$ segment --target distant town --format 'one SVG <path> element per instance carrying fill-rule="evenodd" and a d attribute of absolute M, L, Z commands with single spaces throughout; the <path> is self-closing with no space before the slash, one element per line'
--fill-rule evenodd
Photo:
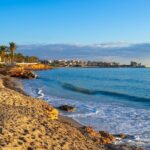
<path fill-rule="evenodd" d="M 95 61 L 91 61 L 75 60 L 42 60 L 41 62 L 45 64 L 48 64 L 55 67 L 101 67 L 99 68 L 112 67 L 116 68 L 119 67 L 127 67 L 140 68 L 144 68 L 147 66 L 145 66 L 140 63 L 134 62 L 136 61 L 131 61 L 129 65 L 125 64 L 120 64 L 116 62 L 111 62 Z"/>
<path fill-rule="evenodd" d="M 93 67 L 106 68 L 110 67 L 114 68 L 123 67 L 143 68 L 147 67 L 145 66 L 140 63 L 133 61 L 131 61 L 129 65 L 125 64 L 121 64 L 117 62 L 109 62 L 97 61 L 93 61 L 75 60 L 41 60 L 35 56 L 24 56 L 23 54 L 19 53 L 15 53 L 15 52 L 17 48 L 16 44 L 14 42 L 10 42 L 9 45 L 1 45 L 0 48 L 0 64 L 3 65 L 10 66 L 8 65 L 32 64 L 38 64 L 40 63 L 48 65 L 54 67 Z"/>

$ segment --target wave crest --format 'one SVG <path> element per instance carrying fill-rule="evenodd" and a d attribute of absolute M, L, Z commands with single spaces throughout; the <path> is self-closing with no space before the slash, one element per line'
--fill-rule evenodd
<path fill-rule="evenodd" d="M 99 94 L 107 96 L 112 96 L 114 97 L 126 99 L 131 101 L 142 102 L 150 102 L 150 99 L 148 98 L 143 97 L 139 97 L 135 96 L 122 93 L 110 91 L 98 90 L 92 90 L 80 87 L 75 86 L 71 84 L 65 83 L 63 83 L 62 86 L 63 88 L 71 91 L 80 93 L 90 95 L 97 95 Z"/>

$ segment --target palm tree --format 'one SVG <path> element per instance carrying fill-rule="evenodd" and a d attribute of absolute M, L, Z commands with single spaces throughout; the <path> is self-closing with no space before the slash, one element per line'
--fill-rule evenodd
<path fill-rule="evenodd" d="M 11 59 L 11 63 L 14 63 L 14 55 L 16 48 L 16 44 L 13 42 L 11 42 L 9 43 L 10 47 L 10 53 Z"/>
<path fill-rule="evenodd" d="M 7 46 L 3 45 L 1 47 L 0 45 L 1 57 L 1 61 L 4 62 L 5 62 L 6 51 L 6 47 Z"/>

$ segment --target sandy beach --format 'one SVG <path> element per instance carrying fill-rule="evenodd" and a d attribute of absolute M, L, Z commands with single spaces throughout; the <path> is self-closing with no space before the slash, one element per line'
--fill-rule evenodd
<path fill-rule="evenodd" d="M 115 139 L 112 135 L 104 132 L 99 133 L 94 131 L 91 127 L 84 127 L 74 120 L 67 117 L 60 116 L 58 110 L 57 110 L 44 101 L 27 96 L 21 89 L 21 85 L 16 79 L 8 77 L 1 75 L 0 78 L 0 149 L 9 150 L 19 150 L 23 149 L 32 150 L 37 149 L 48 150 L 46 149 L 53 150 L 90 150 L 88 149 L 95 150 L 104 150 L 115 149 L 121 150 L 127 149 L 132 150 L 136 149 L 136 150 L 140 149 L 133 146 L 126 145 L 116 146 L 112 144 Z"/>

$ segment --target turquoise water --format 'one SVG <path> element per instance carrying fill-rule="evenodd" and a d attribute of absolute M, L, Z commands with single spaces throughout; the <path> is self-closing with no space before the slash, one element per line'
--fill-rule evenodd
<path fill-rule="evenodd" d="M 62 68 L 46 71 L 41 71 L 37 72 L 39 78 L 35 80 L 24 80 L 25 91 L 32 96 L 41 98 L 47 100 L 51 104 L 57 107 L 63 104 L 69 104 L 75 106 L 78 110 L 74 113 L 68 113 L 60 112 L 64 115 L 72 117 L 76 120 L 83 124 L 93 126 L 97 130 L 105 130 L 115 134 L 116 133 L 125 133 L 131 135 L 127 142 L 133 143 L 144 144 L 150 145 L 150 69 L 138 68 L 100 68 Z"/>

